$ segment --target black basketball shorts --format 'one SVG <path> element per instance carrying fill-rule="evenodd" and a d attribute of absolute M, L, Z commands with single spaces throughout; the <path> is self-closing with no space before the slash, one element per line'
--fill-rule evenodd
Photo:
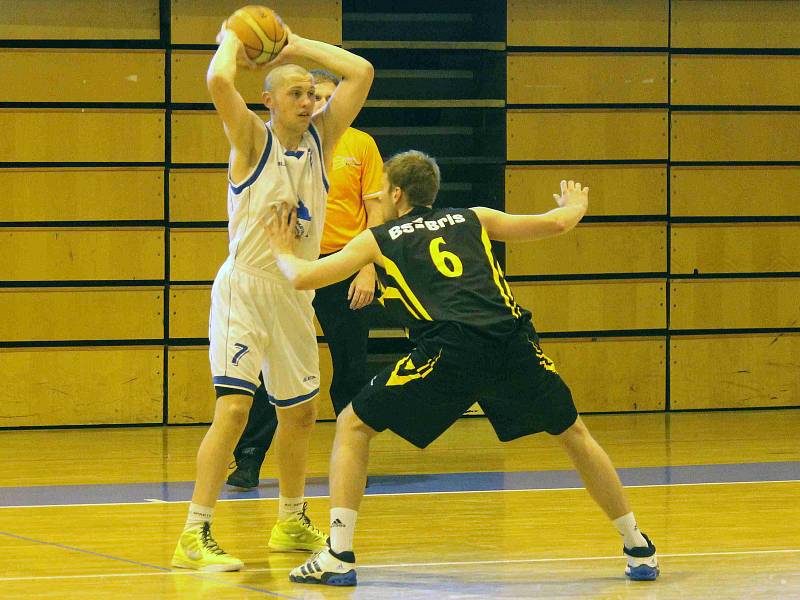
<path fill-rule="evenodd" d="M 474 402 L 478 401 L 501 442 L 544 431 L 556 436 L 575 423 L 577 413 L 570 391 L 557 372 L 553 363 L 541 350 L 537 335 L 529 322 L 522 320 L 514 334 L 499 339 L 457 324 L 448 324 L 439 329 L 435 337 L 424 340 L 409 354 L 374 377 L 352 401 L 353 410 L 364 423 L 377 431 L 388 429 L 420 448 L 426 447 L 452 425 Z"/>

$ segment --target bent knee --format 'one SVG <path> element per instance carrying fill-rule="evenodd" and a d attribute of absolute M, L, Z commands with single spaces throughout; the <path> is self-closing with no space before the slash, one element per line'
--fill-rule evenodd
<path fill-rule="evenodd" d="M 341 412 L 337 418 L 337 433 L 339 430 L 362 433 L 371 437 L 377 434 L 377 432 L 361 420 L 352 408 L 352 404 L 348 404 L 346 408 Z"/>
<path fill-rule="evenodd" d="M 313 400 L 288 408 L 277 409 L 278 418 L 279 422 L 285 426 L 301 429 L 309 429 L 313 427 L 316 421 L 317 416 L 316 403 Z"/>
<path fill-rule="evenodd" d="M 246 396 L 234 395 L 229 396 L 224 396 L 219 399 L 215 414 L 215 420 L 221 419 L 238 424 L 245 424 L 247 421 L 252 403 L 252 398 Z"/>
<path fill-rule="evenodd" d="M 570 445 L 568 444 L 582 443 L 592 438 L 588 429 L 580 417 L 578 417 L 574 423 L 563 432 L 555 437 L 560 443 Z"/>

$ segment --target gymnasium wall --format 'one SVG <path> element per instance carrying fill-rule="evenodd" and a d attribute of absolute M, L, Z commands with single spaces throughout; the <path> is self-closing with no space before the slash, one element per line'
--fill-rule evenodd
<path fill-rule="evenodd" d="M 507 111 L 482 82 L 502 73 L 502 42 L 424 42 L 432 38 L 457 40 L 464 17 L 441 17 L 409 30 L 415 50 L 402 52 L 401 27 L 378 32 L 372 14 L 350 19 L 351 47 L 377 63 L 398 65 L 380 73 L 359 125 L 374 134 L 384 155 L 411 142 L 442 157 L 445 202 L 503 203 L 509 211 L 547 211 L 560 178 L 584 180 L 592 187 L 590 213 L 572 235 L 535 244 L 506 246 L 506 269 L 521 303 L 533 309 L 535 323 L 583 411 L 669 410 L 800 405 L 800 248 L 798 198 L 800 179 L 800 6 L 791 1 L 619 0 L 507 0 Z M 206 338 L 210 284 L 226 253 L 225 174 L 228 146 L 207 94 L 204 78 L 221 20 L 243 3 L 229 0 L 29 0 L 0 6 L 0 215 L 0 371 L 7 373 L 0 427 L 209 422 L 213 407 Z M 301 34 L 340 45 L 344 21 L 342 1 L 268 2 Z M 244 72 L 238 85 L 252 105 L 259 103 L 260 75 Z M 331 374 L 330 356 L 323 339 L 320 349 L 324 389 Z M 436 52 L 447 67 L 446 86 L 438 84 Z M 327 393 L 319 398 L 321 418 L 332 417 Z M 366 14 L 376 3 L 344 0 Z M 446 3 L 483 10 L 477 2 Z"/>
<path fill-rule="evenodd" d="M 106 0 L 33 0 L 0 5 L 0 78 L 4 83 L 0 96 L 0 281 L 0 369 L 6 376 L 0 427 L 210 422 L 214 403 L 207 356 L 207 320 L 210 284 L 226 254 L 225 173 L 228 145 L 207 93 L 204 77 L 222 19 L 243 4 L 234 0 L 140 0 L 131 3 Z M 324 0 L 271 0 L 270 4 L 303 35 L 341 44 L 341 2 Z M 239 89 L 252 91 L 247 102 L 260 102 L 261 75 L 243 73 Z M 326 345 L 321 344 L 321 366 L 328 379 L 331 367 Z M 330 401 L 321 397 L 322 416 L 330 416 Z"/>
<path fill-rule="evenodd" d="M 567 237 L 537 243 L 507 245 L 507 272 L 514 280 L 519 301 L 532 307 L 536 324 L 546 339 L 544 345 L 575 390 L 580 411 L 611 411 L 800 406 L 800 62 L 800 3 L 791 1 L 641 0 L 508 0 L 506 208 L 512 212 L 547 211 L 559 179 L 574 178 L 590 185 L 590 210 L 580 226 Z"/>

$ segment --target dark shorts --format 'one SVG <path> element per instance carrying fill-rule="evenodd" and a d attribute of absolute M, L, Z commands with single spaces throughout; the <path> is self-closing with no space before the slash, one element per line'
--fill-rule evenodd
<path fill-rule="evenodd" d="M 389 429 L 421 449 L 426 447 L 452 425 L 474 402 L 478 402 L 502 442 L 543 431 L 558 436 L 575 422 L 577 413 L 570 391 L 539 346 L 538 337 L 529 322 L 521 322 L 516 332 L 502 339 L 497 339 L 455 324 L 448 324 L 442 327 L 434 338 L 422 342 L 409 354 L 374 377 L 352 401 L 353 410 L 364 423 L 377 431 Z"/>

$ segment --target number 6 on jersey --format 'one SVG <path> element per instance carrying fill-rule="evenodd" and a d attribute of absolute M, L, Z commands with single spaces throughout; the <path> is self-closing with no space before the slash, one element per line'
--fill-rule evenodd
<path fill-rule="evenodd" d="M 461 261 L 457 255 L 451 252 L 444 250 L 440 250 L 440 247 L 446 244 L 444 237 L 437 237 L 430 242 L 429 249 L 433 263 L 440 272 L 447 277 L 455 278 L 460 277 L 463 273 L 463 266 Z"/>

